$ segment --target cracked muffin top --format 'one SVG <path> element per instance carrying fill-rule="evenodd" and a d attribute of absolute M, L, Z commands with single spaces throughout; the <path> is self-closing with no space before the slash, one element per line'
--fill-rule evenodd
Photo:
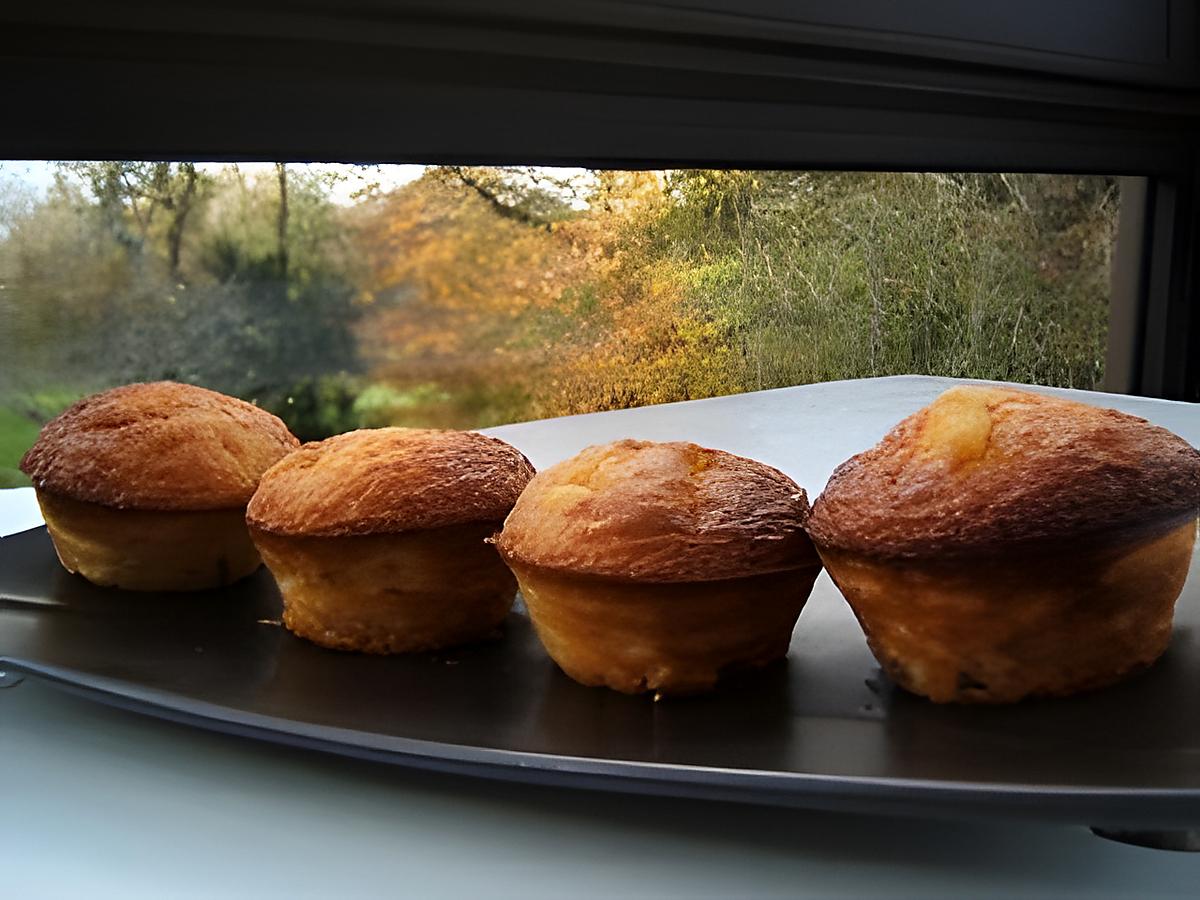
<path fill-rule="evenodd" d="M 1043 394 L 1000 387 L 958 385 L 897 425 L 879 444 L 838 466 L 815 505 L 807 527 L 816 544 L 879 556 L 920 557 L 1001 553 L 1012 548 L 1087 537 L 1121 539 L 1168 529 L 1195 517 L 1200 506 L 1200 453 L 1179 436 L 1135 416 Z"/>
<path fill-rule="evenodd" d="M 77 500 L 118 508 L 171 511 L 229 509 L 244 507 L 254 492 L 264 471 L 298 446 L 298 441 L 278 417 L 242 400 L 196 386 L 171 382 L 129 384 L 84 398 L 49 422 L 19 465 L 38 489 Z"/>
<path fill-rule="evenodd" d="M 496 542 L 501 554 L 510 562 L 576 574 L 648 582 L 708 581 L 759 574 L 819 564 L 804 528 L 809 511 L 806 493 L 782 472 L 759 462 L 691 443 L 626 440 L 592 447 L 536 475 L 518 501 Z"/>
<path fill-rule="evenodd" d="M 247 523 L 256 529 L 282 535 L 337 536 L 396 533 L 470 523 L 503 521 L 535 470 L 518 450 L 504 441 L 474 432 L 391 427 L 357 430 L 303 446 L 268 470 L 247 509 Z"/>

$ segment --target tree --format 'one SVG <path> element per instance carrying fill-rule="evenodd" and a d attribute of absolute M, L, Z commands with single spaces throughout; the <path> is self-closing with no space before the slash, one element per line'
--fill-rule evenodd
<path fill-rule="evenodd" d="M 484 201 L 496 215 L 526 225 L 551 231 L 556 222 L 572 218 L 575 214 L 572 204 L 580 198 L 582 185 L 579 179 L 556 177 L 534 167 L 479 167 L 445 166 L 433 169 L 427 177 L 466 188 Z"/>
<path fill-rule="evenodd" d="M 286 163 L 276 163 L 276 168 L 279 191 L 279 209 L 277 219 L 277 257 L 279 274 L 280 278 L 286 279 L 288 272 L 288 185 Z"/>
<path fill-rule="evenodd" d="M 195 199 L 198 178 L 194 163 L 180 163 L 178 172 L 183 184 L 173 191 L 172 181 L 176 181 L 165 172 L 161 182 L 164 189 L 158 194 L 157 201 L 166 209 L 169 216 L 169 222 L 166 233 L 168 249 L 168 272 L 173 279 L 179 276 L 180 256 L 185 224 Z"/>
<path fill-rule="evenodd" d="M 68 162 L 63 166 L 83 179 L 89 186 L 114 236 L 131 250 L 142 252 L 155 233 L 155 220 L 165 218 L 167 223 L 161 227 L 169 278 L 179 278 L 181 252 L 187 220 L 197 201 L 201 180 L 194 163 L 143 162 L 135 161 Z"/>
<path fill-rule="evenodd" d="M 353 273 L 356 255 L 348 250 L 341 215 L 320 179 L 285 170 L 249 181 L 233 170 L 208 177 L 189 164 L 102 162 L 68 166 L 43 202 L 29 204 L 15 194 L 2 205 L 13 212 L 0 236 L 0 356 L 0 391 L 10 396 L 31 394 L 36 384 L 68 397 L 124 382 L 167 378 L 200 384 L 257 401 L 295 425 L 305 438 L 318 438 L 354 425 L 349 413 L 358 390 L 354 379 L 360 367 L 355 324 L 361 308 Z M 8 405 L 32 411 L 44 409 L 23 399 Z"/>

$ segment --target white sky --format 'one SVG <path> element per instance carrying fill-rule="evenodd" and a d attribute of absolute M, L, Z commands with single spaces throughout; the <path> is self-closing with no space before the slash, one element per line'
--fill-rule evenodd
<path fill-rule="evenodd" d="M 357 165 L 334 163 L 308 163 L 304 164 L 290 164 L 291 167 L 316 173 L 342 176 L 331 184 L 330 196 L 337 204 L 348 205 L 353 203 L 353 194 L 376 182 L 385 193 L 419 178 L 427 167 L 420 165 Z M 0 179 L 14 178 L 26 183 L 41 196 L 53 185 L 56 167 L 53 161 L 0 161 Z M 274 163 L 259 162 L 237 163 L 244 172 L 254 174 L 274 171 Z M 207 162 L 197 164 L 204 171 L 215 173 L 233 164 Z"/>
<path fill-rule="evenodd" d="M 354 194 L 373 184 L 378 184 L 379 190 L 385 193 L 418 179 L 424 172 L 427 166 L 408 164 L 385 164 L 363 165 L 339 163 L 291 163 L 290 168 L 334 176 L 330 181 L 330 198 L 339 205 L 348 206 L 354 203 Z M 51 161 L 0 161 L 0 181 L 14 178 L 30 186 L 40 199 L 53 184 L 57 166 Z M 539 167 L 557 177 L 574 179 L 588 177 L 588 170 L 580 168 L 561 168 Z M 275 164 L 270 162 L 244 162 L 235 164 L 243 171 L 249 174 L 273 173 Z M 202 170 L 214 174 L 234 164 L 214 162 L 202 162 L 197 165 Z"/>

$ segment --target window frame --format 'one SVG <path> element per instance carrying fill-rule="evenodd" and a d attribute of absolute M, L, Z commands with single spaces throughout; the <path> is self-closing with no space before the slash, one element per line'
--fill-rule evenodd
<path fill-rule="evenodd" d="M 348 13 L 332 0 L 262 0 L 244 7 L 213 0 L 150 7 L 132 2 L 64 3 L 0 11 L 0 80 L 21 86 L 7 98 L 6 127 L 0 131 L 0 159 L 114 158 L 576 165 L 619 168 L 710 166 L 759 168 L 1103 173 L 1124 175 L 1113 272 L 1105 389 L 1175 399 L 1200 400 L 1200 197 L 1200 14 L 1192 0 L 1103 0 L 1104 20 L 1080 29 L 1063 26 L 1081 0 L 1041 3 L 1021 0 L 1024 19 L 1008 18 L 1004 43 L 983 39 L 1006 5 L 972 4 L 968 13 L 944 0 L 911 0 L 902 29 L 886 17 L 892 0 L 860 0 L 852 17 L 819 0 L 700 0 L 685 7 L 668 0 L 592 0 L 570 4 L 530 0 L 497 6 L 480 0 L 445 0 L 437 5 L 365 0 Z"/>

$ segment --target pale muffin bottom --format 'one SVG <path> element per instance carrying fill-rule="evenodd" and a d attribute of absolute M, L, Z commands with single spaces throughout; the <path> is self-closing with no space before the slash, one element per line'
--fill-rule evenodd
<path fill-rule="evenodd" d="M 517 584 L 493 546 L 485 542 L 499 527 L 499 523 L 474 523 L 405 533 L 336 537 L 282 536 L 252 528 L 253 538 L 278 584 L 284 603 L 283 622 L 291 632 L 327 648 L 381 654 L 431 650 L 495 637 L 512 606 Z"/>
<path fill-rule="evenodd" d="M 986 560 L 913 560 L 887 559 L 830 548 L 818 548 L 828 571 L 859 619 L 870 647 L 884 671 L 903 688 L 937 702 L 1004 703 L 1035 696 L 1064 696 L 1112 684 L 1152 664 L 1167 648 L 1171 636 L 1174 607 L 1188 574 L 1196 532 L 1195 519 L 1158 536 L 1122 545 L 1079 548 L 1047 554 L 1002 555 Z"/>
<path fill-rule="evenodd" d="M 674 583 L 629 582 L 554 571 L 511 562 L 536 631 L 550 656 L 568 676 L 585 685 L 608 687 L 624 693 L 659 692 L 666 694 L 690 694 L 711 690 L 729 670 L 760 667 L 787 655 L 794 628 L 820 570 L 819 565 L 768 574 L 706 582 Z"/>
<path fill-rule="evenodd" d="M 248 533 L 242 508 L 194 511 L 161 511 L 112 508 L 39 490 L 36 496 L 62 566 L 96 584 L 136 591 L 193 591 L 223 587 L 255 572 L 261 561 Z"/>

